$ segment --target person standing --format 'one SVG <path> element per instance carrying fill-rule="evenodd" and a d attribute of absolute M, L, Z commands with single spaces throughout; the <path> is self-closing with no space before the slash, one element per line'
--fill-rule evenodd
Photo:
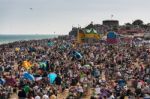
<path fill-rule="evenodd" d="M 26 93 L 23 88 L 18 92 L 18 95 L 19 99 L 26 99 Z"/>

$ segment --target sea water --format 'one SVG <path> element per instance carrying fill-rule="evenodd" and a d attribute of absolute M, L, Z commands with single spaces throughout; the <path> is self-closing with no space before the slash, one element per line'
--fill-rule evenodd
<path fill-rule="evenodd" d="M 0 44 L 4 44 L 13 42 L 18 41 L 30 40 L 34 40 L 45 39 L 51 38 L 58 37 L 58 35 L 0 35 Z"/>

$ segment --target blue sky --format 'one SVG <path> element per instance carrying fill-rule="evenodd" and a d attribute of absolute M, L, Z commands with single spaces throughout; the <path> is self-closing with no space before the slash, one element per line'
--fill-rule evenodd
<path fill-rule="evenodd" d="M 150 0 L 0 0 L 0 34 L 50 34 L 54 34 L 54 32 L 57 34 L 67 34 L 71 30 L 72 26 L 78 26 L 78 24 L 82 27 L 86 26 L 87 25 L 92 21 L 96 24 L 101 24 L 102 20 L 109 19 L 112 14 L 114 15 L 113 19 L 118 19 L 120 22 L 120 24 L 131 22 L 136 19 L 141 19 L 146 23 L 150 22 L 150 12 L 149 14 L 150 6 Z"/>

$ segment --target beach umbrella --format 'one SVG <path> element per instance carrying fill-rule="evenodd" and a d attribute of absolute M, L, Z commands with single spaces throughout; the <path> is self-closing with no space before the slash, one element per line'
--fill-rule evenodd
<path fill-rule="evenodd" d="M 48 77 L 51 84 L 53 84 L 57 76 L 57 74 L 55 73 L 51 73 L 47 75 L 49 76 Z"/>
<path fill-rule="evenodd" d="M 82 55 L 78 52 L 76 52 L 76 58 L 78 59 L 82 59 Z"/>
<path fill-rule="evenodd" d="M 27 69 L 30 69 L 32 66 L 32 64 L 28 61 L 23 61 L 22 66 Z"/>
<path fill-rule="evenodd" d="M 23 75 L 23 78 L 33 81 L 35 81 L 35 79 L 33 75 L 28 73 L 29 72 L 25 72 Z"/>
<path fill-rule="evenodd" d="M 20 51 L 20 49 L 21 48 L 17 47 L 16 46 L 15 51 L 19 52 L 17 51 Z"/>
<path fill-rule="evenodd" d="M 0 84 L 3 85 L 6 83 L 5 79 L 1 78 L 0 79 Z"/>

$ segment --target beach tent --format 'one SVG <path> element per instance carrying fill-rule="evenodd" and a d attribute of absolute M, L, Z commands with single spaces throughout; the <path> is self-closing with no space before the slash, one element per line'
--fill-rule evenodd
<path fill-rule="evenodd" d="M 52 84 L 53 84 L 57 76 L 57 74 L 55 73 L 51 73 L 47 75 L 49 76 L 48 77 L 51 85 Z"/>
<path fill-rule="evenodd" d="M 9 77 L 5 79 L 6 81 L 6 85 L 15 86 L 16 86 L 16 82 L 17 82 L 15 78 Z"/>
<path fill-rule="evenodd" d="M 22 66 L 26 69 L 30 69 L 32 66 L 32 64 L 28 61 L 23 61 Z"/>
<path fill-rule="evenodd" d="M 77 41 L 80 43 L 83 41 L 81 40 L 90 39 L 92 40 L 93 39 L 99 40 L 101 38 L 101 34 L 100 34 L 93 28 L 89 28 L 91 29 L 86 29 L 82 30 L 84 29 L 78 31 L 77 37 Z"/>
<path fill-rule="evenodd" d="M 101 35 L 93 28 L 89 29 L 86 29 L 85 32 L 85 38 L 91 38 L 100 39 Z"/>
<path fill-rule="evenodd" d="M 54 46 L 54 42 L 50 41 L 49 40 L 48 45 L 49 47 Z"/>
<path fill-rule="evenodd" d="M 117 33 L 111 31 L 111 33 L 110 31 L 107 35 L 107 43 L 110 44 L 114 44 L 118 43 L 118 37 Z"/>
<path fill-rule="evenodd" d="M 6 83 L 5 79 L 1 78 L 0 79 L 0 84 L 3 85 Z"/>
<path fill-rule="evenodd" d="M 35 79 L 33 75 L 27 72 L 24 72 L 23 77 L 25 79 L 27 79 L 31 81 L 35 81 Z"/>
<path fill-rule="evenodd" d="M 82 54 L 76 51 L 73 51 L 72 53 L 75 58 L 80 60 L 81 59 L 84 57 L 81 55 Z"/>
<path fill-rule="evenodd" d="M 117 38 L 117 34 L 114 32 L 110 32 L 107 34 L 107 38 Z"/>

